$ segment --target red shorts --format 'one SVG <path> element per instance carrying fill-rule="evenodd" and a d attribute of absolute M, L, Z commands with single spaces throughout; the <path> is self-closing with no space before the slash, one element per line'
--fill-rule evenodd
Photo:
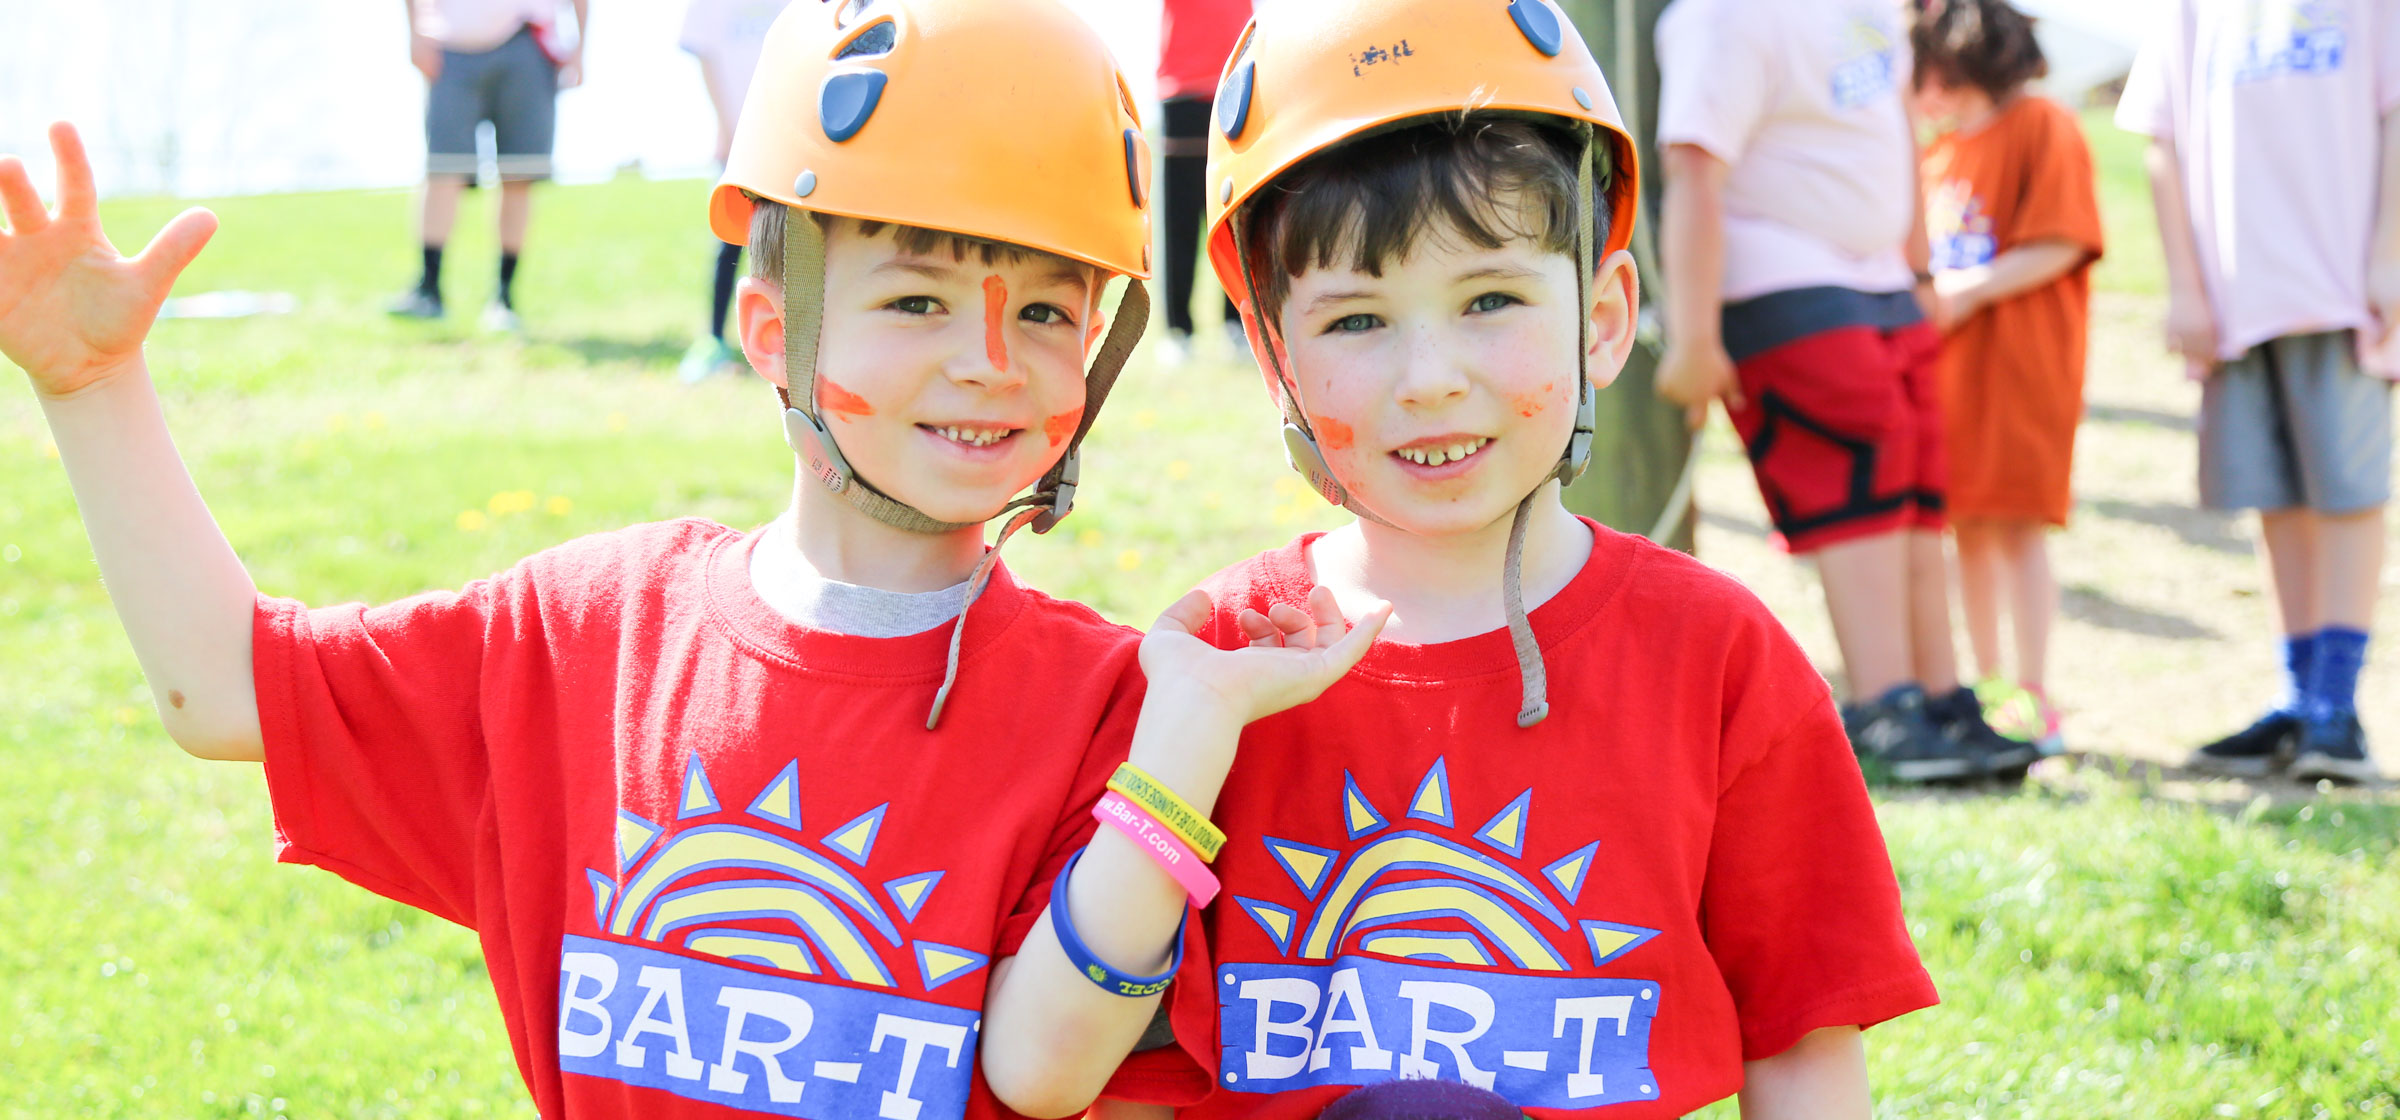
<path fill-rule="evenodd" d="M 1913 528 L 1941 530 L 1947 474 L 1944 427 L 1934 373 L 1941 337 L 1929 324 L 1917 323 L 1889 330 L 1869 325 L 1844 326 L 1810 334 L 1743 358 L 1736 367 L 1746 406 L 1732 413 L 1781 543 L 1792 552 L 1805 553 L 1848 540 Z"/>

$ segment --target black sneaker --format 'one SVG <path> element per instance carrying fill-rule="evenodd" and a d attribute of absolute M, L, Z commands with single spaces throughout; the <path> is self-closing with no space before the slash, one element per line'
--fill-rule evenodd
<path fill-rule="evenodd" d="M 430 320 L 438 320 L 444 317 L 444 305 L 439 295 L 419 289 L 413 289 L 387 305 L 387 313 L 397 317 Z"/>
<path fill-rule="evenodd" d="M 1975 762 L 1980 773 L 2005 779 L 2020 779 L 2041 756 L 2040 748 L 2034 743 L 2004 736 L 1990 726 L 1984 716 L 1981 703 L 1972 689 L 1961 687 L 1946 696 L 1926 701 L 1927 713 L 1942 734 Z"/>
<path fill-rule="evenodd" d="M 2184 764 L 2191 769 L 2232 777 L 2255 778 L 2269 776 L 2290 757 L 2294 740 L 2301 730 L 2303 722 L 2296 713 L 2282 708 L 2266 713 L 2246 728 L 2205 745 L 2191 755 Z"/>
<path fill-rule="evenodd" d="M 1922 688 L 1913 684 L 1897 687 L 1877 700 L 1843 706 L 1843 721 L 1855 753 L 1866 763 L 1879 768 L 1896 781 L 1914 783 L 1959 780 L 1979 773 L 1977 762 L 1938 729 L 1928 714 L 1926 697 Z"/>
<path fill-rule="evenodd" d="M 2371 783 L 2380 779 L 2380 772 L 2367 753 L 2363 728 L 2354 711 L 2342 711 L 2321 719 L 2313 718 L 2303 721 L 2296 737 L 2296 752 L 2288 773 L 2296 780 L 2313 781 L 2321 778 L 2349 784 Z"/>

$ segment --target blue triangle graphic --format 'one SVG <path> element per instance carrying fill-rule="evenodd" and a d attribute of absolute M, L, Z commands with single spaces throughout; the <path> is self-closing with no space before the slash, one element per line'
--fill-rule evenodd
<path fill-rule="evenodd" d="M 802 829 L 798 786 L 797 763 L 794 761 L 786 764 L 764 788 L 746 810 L 750 815 L 776 821 L 796 831 Z"/>
<path fill-rule="evenodd" d="M 951 946 L 917 940 L 913 946 L 923 986 L 928 992 L 986 966 L 989 960 L 986 955 Z"/>
<path fill-rule="evenodd" d="M 1543 873 L 1560 891 L 1570 906 L 1576 904 L 1595 857 L 1599 841 L 1593 841 L 1543 868 Z"/>
<path fill-rule="evenodd" d="M 1350 773 L 1345 769 L 1341 810 L 1342 818 L 1348 838 L 1354 840 L 1386 827 L 1389 822 L 1365 796 Z"/>
<path fill-rule="evenodd" d="M 1474 833 L 1475 838 L 1515 858 L 1522 857 L 1529 817 L 1531 789 L 1522 793 Z"/>
<path fill-rule="evenodd" d="M 1306 899 L 1313 901 L 1330 877 L 1330 873 L 1341 855 L 1336 851 L 1303 843 L 1271 837 L 1262 837 L 1262 841 L 1270 855 L 1300 889 Z"/>
<path fill-rule="evenodd" d="M 683 783 L 678 795 L 676 818 L 680 820 L 716 812 L 721 808 L 699 757 L 695 754 L 687 759 Z"/>
<path fill-rule="evenodd" d="M 1656 929 L 1596 920 L 1584 920 L 1579 922 L 1586 946 L 1593 951 L 1595 967 L 1603 966 L 1638 947 L 1660 934 Z M 1615 945 L 1604 951 L 1602 945 Z"/>
<path fill-rule="evenodd" d="M 837 827 L 827 834 L 824 843 L 862 868 L 869 860 L 885 814 L 889 807 L 888 802 Z"/>
<path fill-rule="evenodd" d="M 1269 903 L 1235 896 L 1234 900 L 1267 934 L 1276 946 L 1279 953 L 1289 956 L 1289 946 L 1298 929 L 1298 915 L 1294 910 Z"/>
<path fill-rule="evenodd" d="M 903 921 L 912 922 L 946 872 L 937 870 L 902 877 L 885 882 L 883 888 L 898 908 Z"/>
<path fill-rule="evenodd" d="M 1446 759 L 1438 758 L 1411 798 L 1407 815 L 1411 817 L 1431 821 L 1447 827 L 1454 825 L 1449 783 L 1446 768 Z"/>
<path fill-rule="evenodd" d="M 615 893 L 615 883 L 601 871 L 586 869 L 586 875 L 594 900 L 596 924 L 603 930 L 609 927 L 608 917 Z"/>

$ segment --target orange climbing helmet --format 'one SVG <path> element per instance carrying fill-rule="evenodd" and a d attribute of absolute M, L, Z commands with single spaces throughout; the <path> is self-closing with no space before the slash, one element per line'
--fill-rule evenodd
<path fill-rule="evenodd" d="M 1056 0 L 795 0 L 772 24 L 709 210 L 712 229 L 723 240 L 740 245 L 749 239 L 750 195 L 828 214 L 915 226 L 1016 244 L 1088 263 L 1114 274 L 1145 278 L 1150 274 L 1147 210 L 1151 158 L 1124 74 L 1095 30 Z"/>

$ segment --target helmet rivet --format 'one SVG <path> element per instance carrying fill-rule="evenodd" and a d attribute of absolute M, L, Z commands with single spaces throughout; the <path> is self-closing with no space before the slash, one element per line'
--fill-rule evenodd
<path fill-rule="evenodd" d="M 1234 181 L 1229 177 L 1223 182 L 1221 193 L 1221 205 L 1229 205 L 1234 194 Z"/>
<path fill-rule="evenodd" d="M 796 179 L 793 188 L 795 196 L 804 198 L 813 193 L 817 185 L 817 174 L 812 170 L 804 170 Z"/>
<path fill-rule="evenodd" d="M 1572 92 L 1575 100 L 1583 109 L 1592 110 L 1594 103 L 1592 97 L 1584 88 L 1579 86 L 1573 88 Z"/>

